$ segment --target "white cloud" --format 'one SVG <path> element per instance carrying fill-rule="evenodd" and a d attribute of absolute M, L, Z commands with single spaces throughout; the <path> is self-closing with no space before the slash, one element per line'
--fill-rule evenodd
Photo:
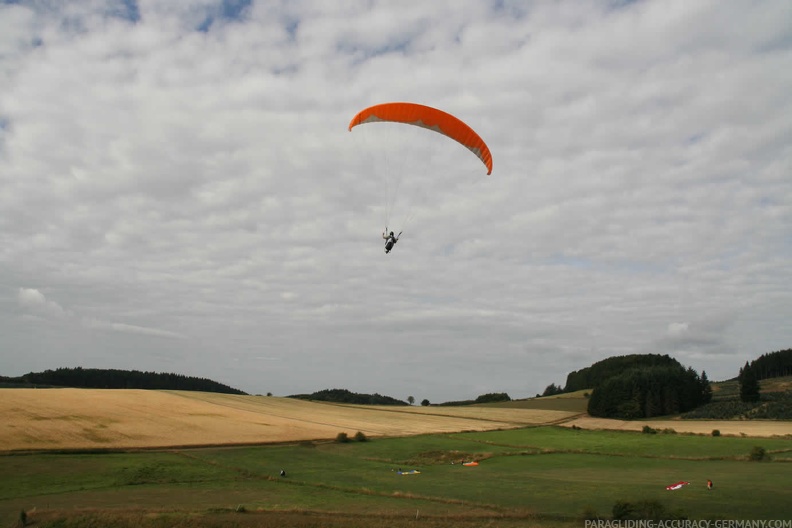
<path fill-rule="evenodd" d="M 95 319 L 83 319 L 83 324 L 89 328 L 104 329 L 125 333 L 138 334 L 151 336 L 181 339 L 186 337 L 176 332 L 171 332 L 154 328 L 150 328 L 120 323 L 112 323 Z"/>
<path fill-rule="evenodd" d="M 59 320 L 79 320 L 80 324 L 91 329 L 102 329 L 125 333 L 131 333 L 159 337 L 184 339 L 185 336 L 176 332 L 172 332 L 155 328 L 111 322 L 91 317 L 79 317 L 73 310 L 65 310 L 57 303 L 46 298 L 39 290 L 31 288 L 19 288 L 17 296 L 18 304 L 29 313 L 22 314 L 24 320 L 43 322 L 54 319 Z"/>
<path fill-rule="evenodd" d="M 55 302 L 48 300 L 39 290 L 31 288 L 18 288 L 17 299 L 19 304 L 23 309 L 30 310 L 35 315 L 59 318 L 64 317 L 68 314 L 62 307 Z"/>
<path fill-rule="evenodd" d="M 686 323 L 670 323 L 668 326 L 668 334 L 672 336 L 678 336 L 683 334 L 687 332 L 689 328 L 689 324 L 685 322 Z"/>
<path fill-rule="evenodd" d="M 107 350 L 136 349 L 134 368 L 153 370 L 185 365 L 251 392 L 296 393 L 337 386 L 436 401 L 474 397 L 473 391 L 532 395 L 575 370 L 614 353 L 667 352 L 715 379 L 732 376 L 747 358 L 789 346 L 792 272 L 792 146 L 792 70 L 789 2 L 740 3 L 643 1 L 619 6 L 600 1 L 490 5 L 479 2 L 252 3 L 243 13 L 224 13 L 221 1 L 138 2 L 136 11 L 114 0 L 0 5 L 0 284 L 27 316 L 76 324 L 48 325 L 59 362 L 92 359 L 109 367 L 127 361 Z M 494 156 L 493 176 L 484 177 L 478 160 L 454 142 L 415 127 L 394 131 L 376 123 L 347 132 L 347 123 L 362 106 L 390 100 L 412 100 L 449 110 L 471 124 L 489 144 Z M 32 369 L 30 325 L 7 324 L 1 329 L 11 351 L 0 369 Z M 385 256 L 379 236 L 385 222 L 398 229 L 411 217 L 396 250 Z M 389 216 L 385 195 L 400 182 Z M 275 366 L 255 357 L 282 357 Z"/>

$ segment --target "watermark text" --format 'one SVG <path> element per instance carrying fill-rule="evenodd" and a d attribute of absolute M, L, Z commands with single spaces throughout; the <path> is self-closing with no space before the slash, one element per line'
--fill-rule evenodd
<path fill-rule="evenodd" d="M 743 520 L 739 519 L 703 520 L 601 520 L 584 520 L 584 528 L 792 528 L 792 519 L 788 520 Z"/>

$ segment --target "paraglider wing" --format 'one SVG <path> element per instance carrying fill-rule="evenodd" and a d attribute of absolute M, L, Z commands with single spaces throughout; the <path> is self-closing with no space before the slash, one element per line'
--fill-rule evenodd
<path fill-rule="evenodd" d="M 684 486 L 689 484 L 689 482 L 685 481 L 681 481 L 674 484 L 666 486 L 666 489 L 670 491 L 672 490 L 676 490 L 680 489 Z"/>
<path fill-rule="evenodd" d="M 444 135 L 460 143 L 476 155 L 488 169 L 487 175 L 491 174 L 493 161 L 489 148 L 478 134 L 466 124 L 454 116 L 440 110 L 419 104 L 403 102 L 391 102 L 372 106 L 361 111 L 352 119 L 349 125 L 349 130 L 358 125 L 374 122 L 395 122 L 409 124 L 429 129 Z"/>

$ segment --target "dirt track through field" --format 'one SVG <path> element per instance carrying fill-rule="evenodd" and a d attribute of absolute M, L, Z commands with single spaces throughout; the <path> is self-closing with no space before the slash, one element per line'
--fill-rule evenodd
<path fill-rule="evenodd" d="M 574 417 L 575 413 L 548 410 L 459 407 L 388 407 L 340 405 L 273 397 L 243 396 L 180 391 L 73 389 L 0 389 L 0 451 L 117 448 L 144 448 L 209 445 L 233 445 L 333 439 L 342 431 L 352 436 L 359 431 L 368 436 L 399 436 L 432 433 L 502 429 L 559 422 Z"/>

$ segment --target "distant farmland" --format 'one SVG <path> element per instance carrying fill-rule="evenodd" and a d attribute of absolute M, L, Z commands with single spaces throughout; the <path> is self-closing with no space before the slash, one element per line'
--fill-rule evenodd
<path fill-rule="evenodd" d="M 180 391 L 73 389 L 0 389 L 0 451 L 154 448 L 158 447 L 260 444 L 333 439 L 342 431 L 352 436 L 359 431 L 368 436 L 404 436 L 429 433 L 507 429 L 560 422 L 575 417 L 580 412 L 546 409 L 478 406 L 456 407 L 383 407 L 343 405 L 274 397 L 234 395 Z"/>
<path fill-rule="evenodd" d="M 788 421 L 758 420 L 682 420 L 660 419 L 639 420 L 629 421 L 582 416 L 560 424 L 567 427 L 576 427 L 589 430 L 608 430 L 641 431 L 645 425 L 660 431 L 671 429 L 678 433 L 686 433 L 710 435 L 713 430 L 718 430 L 721 435 L 730 436 L 767 437 L 792 435 L 792 422 Z"/>
<path fill-rule="evenodd" d="M 130 449 L 271 444 L 334 439 L 342 432 L 352 436 L 359 431 L 369 437 L 394 437 L 436 433 L 502 430 L 553 424 L 591 429 L 640 430 L 645 424 L 657 429 L 672 429 L 680 433 L 709 434 L 716 428 L 724 435 L 740 435 L 761 437 L 792 435 L 792 421 L 729 421 L 661 420 L 627 421 L 592 418 L 585 415 L 585 398 L 564 396 L 469 406 L 411 406 L 407 407 L 346 405 L 284 398 L 181 391 L 74 389 L 0 389 L 0 452 L 62 450 Z"/>

